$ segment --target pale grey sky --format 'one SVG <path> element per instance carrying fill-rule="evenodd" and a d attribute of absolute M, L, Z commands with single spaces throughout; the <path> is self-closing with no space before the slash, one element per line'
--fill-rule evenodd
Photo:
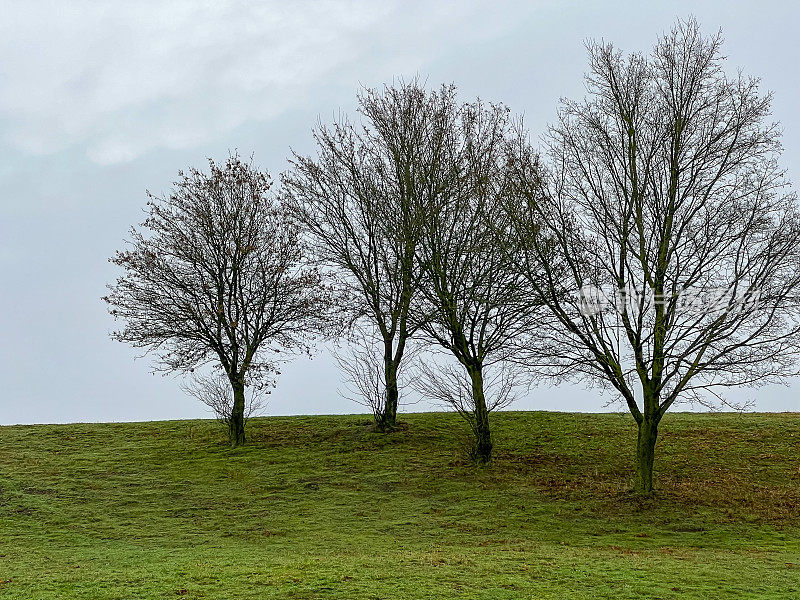
<path fill-rule="evenodd" d="M 141 220 L 145 189 L 167 191 L 178 170 L 237 148 L 277 175 L 284 167 L 289 148 L 311 152 L 310 131 L 317 119 L 328 121 L 340 111 L 352 112 L 358 85 L 375 85 L 420 74 L 432 85 L 455 81 L 463 96 L 503 101 L 523 115 L 535 136 L 554 116 L 559 97 L 581 97 L 586 60 L 583 40 L 603 37 L 625 50 L 645 50 L 678 18 L 694 14 L 708 33 L 723 29 L 729 66 L 762 78 L 764 88 L 775 91 L 774 116 L 784 124 L 785 165 L 794 181 L 800 180 L 799 61 L 800 3 L 792 1 L 714 2 L 221 2 L 14 2 L 0 1 L 0 423 L 168 419 L 207 416 L 206 409 L 180 391 L 177 379 L 151 375 L 147 359 L 133 361 L 135 352 L 107 337 L 114 325 L 100 299 L 116 271 L 106 260 L 120 246 L 129 226 Z M 270 403 L 269 414 L 360 412 L 361 408 L 337 394 L 341 384 L 334 362 L 323 349 L 313 361 L 298 360 L 284 370 Z M 575 387 L 539 388 L 514 406 L 519 409 L 602 410 L 605 402 L 596 392 Z M 735 399 L 754 398 L 758 410 L 799 410 L 799 381 L 789 388 L 775 387 L 735 393 Z"/>

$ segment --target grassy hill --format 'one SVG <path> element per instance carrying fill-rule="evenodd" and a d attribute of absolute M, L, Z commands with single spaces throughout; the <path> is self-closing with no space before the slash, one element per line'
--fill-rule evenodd
<path fill-rule="evenodd" d="M 489 467 L 475 467 L 464 460 L 469 437 L 462 421 L 453 414 L 403 414 L 404 429 L 388 435 L 371 432 L 367 416 L 262 418 L 249 423 L 249 446 L 232 451 L 225 446 L 224 432 L 212 421 L 0 427 L 0 599 L 320 598 L 369 599 L 463 598 L 467 599 L 800 598 L 800 415 L 672 414 L 662 424 L 657 457 L 659 496 L 643 503 L 630 495 L 635 431 L 630 416 L 508 412 L 494 416 L 496 459 Z"/>

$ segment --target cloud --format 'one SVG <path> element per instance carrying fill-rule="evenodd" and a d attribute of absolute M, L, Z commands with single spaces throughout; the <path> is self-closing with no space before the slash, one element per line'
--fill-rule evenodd
<path fill-rule="evenodd" d="M 305 101 L 310 91 L 344 80 L 365 79 L 394 67 L 400 56 L 405 70 L 422 68 L 432 46 L 448 47 L 448 33 L 467 22 L 477 23 L 470 31 L 459 30 L 461 44 L 465 33 L 475 37 L 499 35 L 489 19 L 468 19 L 482 8 L 478 4 L 456 3 L 428 9 L 421 5 L 392 2 L 291 2 L 245 3 L 215 1 L 211 2 L 67 3 L 14 3 L 6 6 L 0 30 L 0 133 L 7 143 L 28 154 L 43 155 L 78 146 L 95 163 L 106 164 L 129 161 L 156 147 L 179 149 L 203 143 L 252 120 L 267 120 Z"/>

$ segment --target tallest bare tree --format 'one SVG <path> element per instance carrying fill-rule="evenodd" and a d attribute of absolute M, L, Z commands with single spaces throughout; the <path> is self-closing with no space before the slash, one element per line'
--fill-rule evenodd
<path fill-rule="evenodd" d="M 649 55 L 623 55 L 608 44 L 590 44 L 589 98 L 580 102 L 566 101 L 547 138 L 551 168 L 545 176 L 521 134 L 514 161 L 522 197 L 508 208 L 520 244 L 512 254 L 540 298 L 546 299 L 554 322 L 549 331 L 551 353 L 542 368 L 563 372 L 564 367 L 591 376 L 622 396 L 638 427 L 636 490 L 650 494 L 659 422 L 678 399 L 714 400 L 726 386 L 780 381 L 795 371 L 800 291 L 800 217 L 796 201 L 777 162 L 780 152 L 779 127 L 769 120 L 771 96 L 759 94 L 757 79 L 724 74 L 720 36 L 703 37 L 695 20 L 688 20 L 662 37 Z M 560 259 L 552 260 L 554 246 Z"/>

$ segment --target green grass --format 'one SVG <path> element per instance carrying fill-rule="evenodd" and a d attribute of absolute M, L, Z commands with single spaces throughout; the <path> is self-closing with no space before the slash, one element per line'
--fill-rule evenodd
<path fill-rule="evenodd" d="M 404 429 L 387 435 L 371 432 L 367 416 L 262 418 L 249 423 L 249 446 L 234 450 L 225 447 L 224 432 L 212 421 L 0 427 L 0 599 L 323 598 L 362 599 L 393 598 L 536 599 L 800 598 L 800 415 L 672 414 L 664 420 L 657 450 L 657 497 L 641 502 L 630 494 L 635 431 L 630 416 L 510 412 L 494 415 L 496 459 L 489 467 L 476 467 L 465 461 L 468 436 L 464 424 L 453 414 L 403 414 Z"/>

